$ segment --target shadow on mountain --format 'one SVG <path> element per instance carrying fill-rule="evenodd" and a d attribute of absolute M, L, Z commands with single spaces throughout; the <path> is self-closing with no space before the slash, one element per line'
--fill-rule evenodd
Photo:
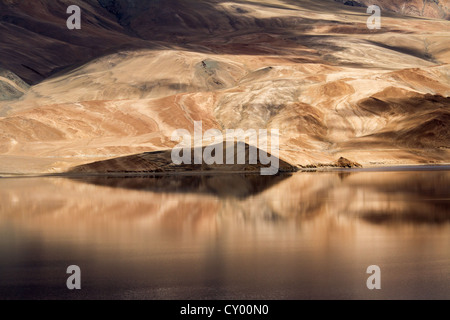
<path fill-rule="evenodd" d="M 372 132 L 349 139 L 339 144 L 342 149 L 353 148 L 372 150 L 395 148 L 411 155 L 411 160 L 418 157 L 417 151 L 421 151 L 435 154 L 438 159 L 443 158 L 443 163 L 450 147 L 450 113 L 448 109 L 450 102 L 450 97 L 444 97 L 440 95 L 422 94 L 392 87 L 388 87 L 382 91 L 367 98 L 362 99 L 355 104 L 359 113 L 357 117 L 353 116 L 347 117 L 353 121 L 359 121 L 363 119 L 368 123 L 377 121 L 379 119 L 390 119 L 385 124 Z M 346 128 L 332 124 L 327 127 L 334 132 L 345 132 Z"/>
<path fill-rule="evenodd" d="M 65 3 L 45 0 L 19 1 L 0 2 L 0 30 L 2 46 L 0 48 L 0 63 L 30 84 L 35 84 L 49 77 L 88 62 L 99 57 L 127 50 L 173 48 L 206 53 L 239 54 L 272 54 L 290 56 L 299 48 L 288 39 L 302 32 L 312 31 L 316 24 L 335 26 L 345 25 L 356 33 L 366 31 L 366 27 L 339 22 L 293 16 L 267 17 L 258 17 L 254 8 L 267 7 L 292 11 L 290 7 L 242 1 L 238 1 L 234 4 L 218 1 L 169 0 L 165 1 L 92 0 L 79 3 L 82 13 L 82 30 L 70 30 L 66 28 L 67 7 Z M 321 63 L 321 58 L 305 49 L 302 55 L 309 55 L 304 62 Z M 311 49 L 320 48 L 321 43 L 311 40 L 307 47 Z M 314 8 L 325 5 L 308 2 L 301 6 Z M 33 7 L 41 8 L 38 15 Z M 382 32 L 393 31 L 386 28 Z"/>

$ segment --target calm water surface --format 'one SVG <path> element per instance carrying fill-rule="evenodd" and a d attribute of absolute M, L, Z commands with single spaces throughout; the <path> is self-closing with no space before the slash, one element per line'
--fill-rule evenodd
<path fill-rule="evenodd" d="M 276 177 L 230 175 L 160 178 L 86 178 L 80 179 L 52 178 L 0 179 L 0 298 L 53 299 L 102 298 L 127 299 L 297 299 L 322 298 L 363 299 L 450 298 L 450 171 L 429 171 L 301 173 Z M 79 265 L 82 271 L 82 290 L 70 292 L 66 287 L 68 265 Z M 380 265 L 382 289 L 370 291 L 366 286 L 366 268 L 371 265 Z"/>

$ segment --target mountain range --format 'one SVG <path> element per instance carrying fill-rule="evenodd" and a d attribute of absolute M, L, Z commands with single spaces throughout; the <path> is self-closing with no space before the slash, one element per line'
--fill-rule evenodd
<path fill-rule="evenodd" d="M 193 121 L 203 121 L 203 129 L 278 129 L 280 133 L 280 158 L 295 167 L 331 163 L 343 156 L 365 166 L 448 163 L 450 158 L 450 63 L 448 1 L 371 1 L 382 8 L 381 29 L 368 29 L 367 1 L 352 1 L 362 6 L 332 0 L 202 1 L 187 0 L 143 1 L 121 0 L 57 0 L 0 0 L 0 173 L 43 173 L 62 172 L 93 162 L 173 148 L 177 143 L 170 140 L 173 130 L 184 129 L 193 132 Z M 66 25 L 68 5 L 81 7 L 81 30 L 69 30 Z"/>

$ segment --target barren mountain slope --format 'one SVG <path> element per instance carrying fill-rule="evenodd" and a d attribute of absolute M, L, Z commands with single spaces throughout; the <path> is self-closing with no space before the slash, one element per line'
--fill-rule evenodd
<path fill-rule="evenodd" d="M 450 0 L 358 0 L 354 1 L 342 0 L 334 0 L 352 6 L 363 6 L 378 5 L 382 10 L 386 10 L 406 15 L 448 19 L 450 18 Z"/>
<path fill-rule="evenodd" d="M 127 47 L 140 46 L 140 40 L 131 36 L 116 20 L 115 16 L 104 9 L 94 0 L 83 1 L 79 0 L 0 0 L 0 63 L 4 68 L 13 72 L 30 84 L 38 83 L 53 74 L 79 63 L 84 63 L 100 55 L 122 46 Z M 66 21 L 70 15 L 65 12 L 70 5 L 77 5 L 81 8 L 82 16 L 82 30 L 69 30 L 66 26 Z"/>
<path fill-rule="evenodd" d="M 81 164 L 137 153 L 170 149 L 178 143 L 170 140 L 173 130 L 185 129 L 193 133 L 193 121 L 203 121 L 203 129 L 278 129 L 280 133 L 280 158 L 294 165 L 330 163 L 342 156 L 365 165 L 428 163 L 444 163 L 450 160 L 450 76 L 449 21 L 391 15 L 383 17 L 382 30 L 368 30 L 366 26 L 367 15 L 364 8 L 345 6 L 334 1 L 274 1 L 201 1 L 182 1 L 148 2 L 145 7 L 133 6 L 131 1 L 113 1 L 87 2 L 99 20 L 108 19 L 111 24 L 99 45 L 102 50 L 109 46 L 110 53 L 80 65 L 73 59 L 54 59 L 59 68 L 70 61 L 70 67 L 34 85 L 19 99 L 0 102 L 0 172 L 13 173 L 59 172 Z M 27 48 L 7 66 L 8 58 L 0 61 L 8 69 L 29 74 L 17 66 L 25 61 L 36 61 L 36 66 L 44 63 L 41 55 Z M 70 30 L 89 45 L 96 43 L 92 36 L 105 25 L 93 24 L 83 30 Z M 46 38 L 49 44 L 59 45 L 54 36 Z M 64 34 L 65 20 L 63 25 L 51 32 Z M 80 51 L 96 56 L 100 51 L 87 51 L 85 46 Z M 2 2 L 10 10 L 23 10 Z M 71 57 L 84 55 L 73 49 Z M 45 12 L 54 12 L 57 8 L 45 2 L 52 9 Z M 18 32 L 14 36 L 21 37 L 26 33 Z M 8 43 L 11 49 L 17 41 Z M 48 51 L 50 47 L 45 44 L 43 50 Z"/>

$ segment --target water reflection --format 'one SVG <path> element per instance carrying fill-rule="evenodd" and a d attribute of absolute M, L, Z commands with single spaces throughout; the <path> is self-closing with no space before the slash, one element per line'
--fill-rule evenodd
<path fill-rule="evenodd" d="M 445 171 L 416 172 L 298 173 L 291 176 L 270 177 L 225 175 L 166 178 L 100 178 L 66 179 L 62 178 L 0 179 L 0 298 L 135 298 L 158 299 L 187 298 L 199 299 L 372 298 L 450 298 L 450 171 Z M 79 264 L 83 271 L 83 291 L 69 293 L 65 287 L 65 268 L 71 264 Z M 370 292 L 365 286 L 367 265 L 378 264 L 383 270 L 383 290 Z"/>
<path fill-rule="evenodd" d="M 245 216 L 254 216 L 264 218 L 270 216 L 274 222 L 286 217 L 297 218 L 319 214 L 326 204 L 333 202 L 336 213 L 363 219 L 369 222 L 379 224 L 406 223 L 417 223 L 442 224 L 450 221 L 449 191 L 450 183 L 449 172 L 398 172 L 394 173 L 376 172 L 353 173 L 349 172 L 302 174 L 297 175 L 285 185 L 274 187 L 279 183 L 293 176 L 289 174 L 275 176 L 263 176 L 252 174 L 237 174 L 178 176 L 118 177 L 97 177 L 73 178 L 77 181 L 107 187 L 138 190 L 154 193 L 177 193 L 214 195 L 221 199 L 229 197 L 239 198 L 240 201 L 233 202 L 234 207 L 226 209 Z M 255 197 L 248 202 L 244 199 L 272 188 L 268 196 L 261 195 L 263 207 L 258 205 L 255 216 L 254 211 Z M 289 202 L 292 206 L 274 211 L 272 202 L 280 200 Z M 344 180 L 353 175 L 352 179 L 345 181 Z M 309 181 L 314 177 L 318 181 Z M 298 193 L 292 193 L 295 188 Z M 319 182 L 325 181 L 324 186 Z M 305 185 L 306 181 L 311 185 Z"/>
<path fill-rule="evenodd" d="M 266 189 L 270 188 L 291 176 L 291 174 L 282 174 L 274 176 L 262 176 L 258 174 L 219 174 L 212 175 L 180 175 L 158 176 L 126 177 L 104 176 L 77 177 L 71 179 L 100 186 L 106 186 L 116 188 L 132 189 L 137 190 L 161 193 L 187 193 L 210 194 L 220 197 L 230 197 L 243 198 L 257 194 Z"/>

